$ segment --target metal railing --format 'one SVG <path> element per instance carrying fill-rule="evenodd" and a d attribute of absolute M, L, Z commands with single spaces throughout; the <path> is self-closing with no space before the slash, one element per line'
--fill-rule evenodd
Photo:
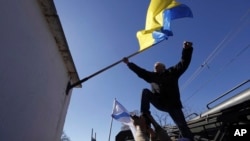
<path fill-rule="evenodd" d="M 249 82 L 250 82 L 250 79 L 249 79 L 245 81 L 233 88 L 220 96 L 207 104 L 207 108 L 210 109 L 212 109 L 208 106 L 211 104 L 225 96 L 237 89 L 242 86 Z"/>

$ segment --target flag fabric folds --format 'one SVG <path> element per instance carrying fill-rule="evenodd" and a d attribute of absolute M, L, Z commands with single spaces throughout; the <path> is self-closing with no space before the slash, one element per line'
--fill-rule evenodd
<path fill-rule="evenodd" d="M 169 36 L 173 36 L 173 34 L 170 28 L 170 22 L 175 19 L 187 17 L 193 17 L 192 11 L 191 11 L 189 7 L 174 0 L 151 0 L 151 1 L 148 8 L 146 20 L 145 29 L 137 32 L 137 38 L 139 42 L 140 47 L 139 51 L 141 51 L 154 45 L 166 39 L 168 39 Z"/>
<path fill-rule="evenodd" d="M 125 124 L 130 123 L 131 121 L 130 115 L 128 111 L 116 100 L 114 100 L 114 103 L 112 113 L 112 117 L 116 120 L 121 122 Z"/>
<path fill-rule="evenodd" d="M 122 105 L 115 99 L 114 101 L 112 113 L 112 118 L 128 126 L 129 126 L 130 129 L 134 137 L 135 137 L 136 130 L 134 126 L 131 118 L 129 113 L 123 105 Z"/>

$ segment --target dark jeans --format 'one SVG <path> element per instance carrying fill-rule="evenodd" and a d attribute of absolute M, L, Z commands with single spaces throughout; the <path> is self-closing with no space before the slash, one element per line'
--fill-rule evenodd
<path fill-rule="evenodd" d="M 141 112 L 144 113 L 150 113 L 149 108 L 150 110 L 150 103 L 156 107 L 158 109 L 165 112 L 168 112 L 171 117 L 179 129 L 182 136 L 182 137 L 191 139 L 192 140 L 193 140 L 193 136 L 190 130 L 187 125 L 183 112 L 181 108 L 171 109 L 167 109 L 160 104 L 159 101 L 159 96 L 158 98 L 157 94 L 152 93 L 149 89 L 143 89 L 141 100 Z"/>

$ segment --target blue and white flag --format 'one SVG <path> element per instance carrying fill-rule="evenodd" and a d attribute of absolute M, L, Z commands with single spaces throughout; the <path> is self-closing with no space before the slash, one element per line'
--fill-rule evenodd
<path fill-rule="evenodd" d="M 135 133 L 136 131 L 131 118 L 129 113 L 126 108 L 122 105 L 121 105 L 115 98 L 113 106 L 112 115 L 110 116 L 114 117 L 112 118 L 126 125 L 128 125 L 134 137 L 135 137 Z"/>
<path fill-rule="evenodd" d="M 116 100 L 114 100 L 114 103 L 112 113 L 112 117 L 116 120 L 121 122 L 125 124 L 127 124 L 131 122 L 131 120 L 129 112 Z"/>

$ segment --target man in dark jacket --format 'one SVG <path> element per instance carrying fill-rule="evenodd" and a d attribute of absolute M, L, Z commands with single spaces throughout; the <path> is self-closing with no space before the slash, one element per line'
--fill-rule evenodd
<path fill-rule="evenodd" d="M 190 42 L 184 42 L 183 45 L 182 56 L 180 61 L 174 66 L 166 68 L 164 64 L 159 62 L 155 63 L 154 72 L 148 71 L 142 68 L 131 62 L 129 62 L 128 58 L 123 58 L 123 62 L 127 64 L 130 69 L 147 82 L 151 84 L 152 88 L 152 92 L 148 89 L 143 89 L 142 93 L 141 102 L 141 110 L 140 108 L 142 114 L 150 114 L 150 103 L 154 105 L 158 109 L 162 111 L 168 112 L 171 117 L 180 130 L 181 134 L 184 138 L 188 138 L 193 141 L 193 136 L 188 127 L 182 110 L 183 107 L 180 98 L 180 94 L 179 90 L 178 81 L 179 77 L 184 73 L 190 64 L 193 50 L 192 43 Z"/>

